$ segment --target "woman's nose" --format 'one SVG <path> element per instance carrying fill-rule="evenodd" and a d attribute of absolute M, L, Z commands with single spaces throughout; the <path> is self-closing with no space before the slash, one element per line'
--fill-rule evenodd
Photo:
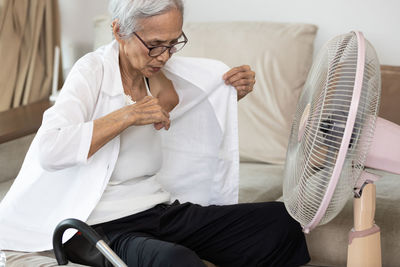
<path fill-rule="evenodd" d="M 170 57 L 170 53 L 168 48 L 167 50 L 166 50 L 161 54 L 158 56 L 157 55 L 157 60 L 162 62 L 165 63 L 166 63 L 166 62 Z"/>

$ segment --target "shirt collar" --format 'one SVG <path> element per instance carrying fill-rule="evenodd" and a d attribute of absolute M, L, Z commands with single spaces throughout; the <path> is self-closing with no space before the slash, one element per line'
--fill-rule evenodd
<path fill-rule="evenodd" d="M 110 44 L 106 45 L 103 52 L 104 54 L 104 60 L 103 71 L 104 69 L 102 85 L 101 91 L 111 96 L 123 95 L 124 93 L 121 77 L 119 65 L 119 45 L 117 41 L 113 40 Z"/>

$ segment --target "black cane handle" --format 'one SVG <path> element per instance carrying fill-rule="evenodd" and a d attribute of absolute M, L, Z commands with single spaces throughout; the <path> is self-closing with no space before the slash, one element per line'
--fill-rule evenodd
<path fill-rule="evenodd" d="M 68 264 L 68 260 L 64 251 L 62 240 L 63 235 L 66 230 L 70 228 L 73 228 L 81 232 L 84 237 L 89 241 L 91 245 L 96 246 L 97 242 L 102 239 L 90 226 L 83 222 L 79 220 L 75 219 L 65 219 L 58 224 L 55 229 L 53 235 L 53 247 L 56 259 L 59 265 L 64 265 Z"/>

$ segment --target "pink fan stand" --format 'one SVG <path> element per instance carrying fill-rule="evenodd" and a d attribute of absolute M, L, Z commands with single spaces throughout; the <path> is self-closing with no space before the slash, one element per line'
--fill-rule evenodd
<path fill-rule="evenodd" d="M 354 227 L 349 234 L 349 240 L 347 266 L 364 266 L 369 267 L 381 266 L 380 228 L 374 223 L 376 196 L 376 187 L 373 182 L 380 178 L 377 175 L 364 171 L 359 179 L 356 192 L 360 197 L 354 199 Z M 400 174 L 400 126 L 379 117 L 376 121 L 373 140 L 368 154 L 366 159 L 365 166 L 371 168 L 382 170 L 393 173 Z M 359 189 L 363 190 L 359 194 Z"/>

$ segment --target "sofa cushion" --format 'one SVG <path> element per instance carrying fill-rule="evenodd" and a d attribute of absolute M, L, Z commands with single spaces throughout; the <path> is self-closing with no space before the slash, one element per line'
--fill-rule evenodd
<path fill-rule="evenodd" d="M 112 30 L 110 26 L 111 24 L 111 20 L 110 16 L 106 15 L 100 15 L 93 18 L 94 36 L 93 47 L 93 51 L 94 50 L 112 41 L 113 37 Z"/>
<path fill-rule="evenodd" d="M 0 144 L 0 183 L 8 181 L 15 178 L 18 174 L 23 161 L 35 134 L 30 135 L 26 136 L 4 143 Z M 0 187 L 0 192 L 2 189 Z"/>
<path fill-rule="evenodd" d="M 189 42 L 179 55 L 212 58 L 220 60 L 232 67 L 247 64 L 256 72 L 256 83 L 253 92 L 239 102 L 239 124 L 240 156 L 242 161 L 265 162 L 283 164 L 285 160 L 287 145 L 293 116 L 299 95 L 305 82 L 312 60 L 314 39 L 317 31 L 317 26 L 306 24 L 261 22 L 213 22 L 209 23 L 188 23 L 183 26 Z"/>
<path fill-rule="evenodd" d="M 49 251 L 40 252 L 34 253 L 28 253 L 9 251 L 5 251 L 7 262 L 7 267 L 30 267 L 34 266 L 47 267 L 52 267 L 59 266 L 56 260 L 53 252 Z M 83 265 L 75 264 L 70 262 L 66 266 L 84 267 Z"/>
<path fill-rule="evenodd" d="M 0 203 L 10 188 L 15 179 L 18 174 L 26 154 L 33 139 L 36 134 L 33 134 L 0 144 L 0 199 Z"/>
<path fill-rule="evenodd" d="M 258 163 L 252 163 L 242 162 L 240 164 L 239 197 L 239 203 L 259 202 L 268 201 L 273 201 L 279 198 L 282 194 L 282 189 L 283 175 L 284 165 L 278 165 Z"/>
<path fill-rule="evenodd" d="M 7 261 L 7 267 L 30 267 L 34 266 L 47 267 L 54 267 L 59 266 L 52 251 L 48 251 L 32 253 L 28 253 L 11 251 L 6 251 L 5 253 Z M 83 267 L 87 265 L 82 265 L 73 263 L 68 261 L 68 264 L 63 266 Z M 215 267 L 215 265 L 205 260 L 203 260 L 206 267 Z"/>

